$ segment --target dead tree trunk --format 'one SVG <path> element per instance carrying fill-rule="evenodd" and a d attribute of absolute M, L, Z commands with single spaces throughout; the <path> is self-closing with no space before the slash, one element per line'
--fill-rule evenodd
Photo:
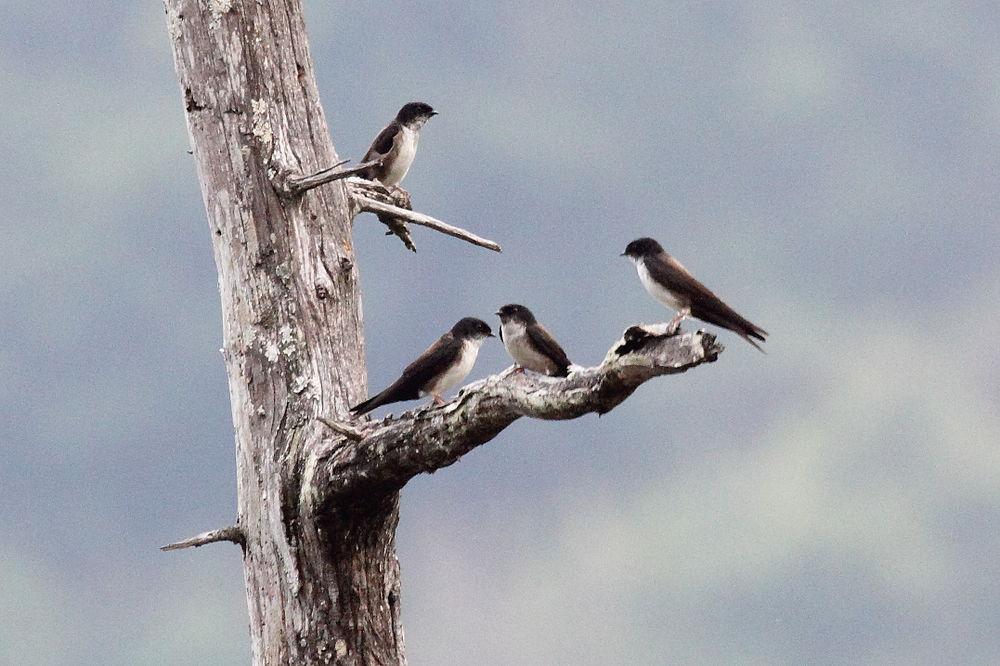
<path fill-rule="evenodd" d="M 314 173 L 338 161 L 321 108 L 299 0 L 244 1 L 166 0 L 167 19 L 195 157 L 212 235 L 222 301 L 224 346 L 237 442 L 239 525 L 244 543 L 245 571 L 254 661 L 262 664 L 350 662 L 349 655 L 376 655 L 375 662 L 402 663 L 403 651 L 396 599 L 399 583 L 393 536 L 398 515 L 396 494 L 389 493 L 351 514 L 328 515 L 325 525 L 303 520 L 298 510 L 303 451 L 325 433 L 312 416 L 317 413 L 339 414 L 365 396 L 365 363 L 358 278 L 351 241 L 351 206 L 344 187 L 335 183 L 294 199 L 282 199 L 271 182 L 280 170 Z"/>
<path fill-rule="evenodd" d="M 168 29 L 214 247 L 223 312 L 223 336 L 237 446 L 238 514 L 237 524 L 165 547 L 173 549 L 226 540 L 243 547 L 253 656 L 255 664 L 404 664 L 403 635 L 399 617 L 399 571 L 394 542 L 400 489 L 412 475 L 453 463 L 466 451 L 489 440 L 519 416 L 566 418 L 611 409 L 647 379 L 713 360 L 720 349 L 709 335 L 691 334 L 669 338 L 634 331 L 615 346 L 601 365 L 560 380 L 506 374 L 490 378 L 443 407 L 421 410 L 381 422 L 345 422 L 348 406 L 366 397 L 359 277 L 351 240 L 351 221 L 362 211 L 376 212 L 404 242 L 411 243 L 405 221 L 426 226 L 498 251 L 497 244 L 408 209 L 406 197 L 389 195 L 337 168 L 338 162 L 319 101 L 299 0 L 165 0 Z"/>

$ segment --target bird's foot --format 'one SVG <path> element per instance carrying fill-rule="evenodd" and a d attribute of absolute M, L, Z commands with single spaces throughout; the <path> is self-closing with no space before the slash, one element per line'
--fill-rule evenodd
<path fill-rule="evenodd" d="M 670 321 L 667 326 L 666 336 L 672 337 L 680 333 L 680 326 L 684 319 L 690 315 L 689 310 L 682 310 L 677 312 L 675 316 Z"/>
<path fill-rule="evenodd" d="M 445 400 L 439 395 L 435 394 L 432 396 L 433 400 L 433 404 L 436 406 L 440 406 L 445 404 Z"/>
<path fill-rule="evenodd" d="M 394 185 L 389 188 L 390 196 L 397 206 L 408 210 L 412 210 L 412 200 L 409 192 L 398 185 Z"/>

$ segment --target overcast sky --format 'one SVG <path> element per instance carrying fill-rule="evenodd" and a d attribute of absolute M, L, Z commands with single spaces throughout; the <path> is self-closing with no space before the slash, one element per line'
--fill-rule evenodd
<path fill-rule="evenodd" d="M 404 101 L 424 99 L 441 112 L 427 126 L 406 185 L 419 209 L 503 243 L 500 256 L 415 228 L 419 254 L 408 253 L 369 216 L 356 222 L 371 387 L 381 387 L 461 315 L 490 316 L 505 301 L 528 304 L 579 364 L 595 364 L 627 325 L 670 316 L 643 292 L 621 249 L 635 236 L 652 235 L 735 308 L 771 332 L 765 357 L 728 332 L 720 362 L 647 384 L 611 414 L 564 423 L 521 421 L 453 467 L 413 481 L 404 491 L 399 536 L 407 649 L 411 663 L 431 665 L 747 663 L 997 663 L 1000 659 L 1000 187 L 1000 13 L 994 3 L 784 2 L 513 3 L 307 2 L 308 25 L 323 101 L 339 155 L 357 158 Z M 0 261 L 0 447 L 0 664 L 244 664 L 250 655 L 239 549 L 225 545 L 163 555 L 158 545 L 231 522 L 235 513 L 234 445 L 223 363 L 215 268 L 160 3 L 0 1 L 0 57 L 4 260 Z M 471 379 L 508 366 L 500 344 L 486 345 Z"/>

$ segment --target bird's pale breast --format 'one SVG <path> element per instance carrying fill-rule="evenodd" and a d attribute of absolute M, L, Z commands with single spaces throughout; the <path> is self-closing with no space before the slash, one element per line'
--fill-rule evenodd
<path fill-rule="evenodd" d="M 552 374 L 557 369 L 555 363 L 550 359 L 537 351 L 526 333 L 525 326 L 521 322 L 509 322 L 502 324 L 503 334 L 503 342 L 508 352 L 517 364 L 527 369 L 543 374 Z"/>
<path fill-rule="evenodd" d="M 414 160 L 420 133 L 404 126 L 397 137 L 393 150 L 394 154 L 387 162 L 383 184 L 390 186 L 398 185 L 405 177 Z"/>
<path fill-rule="evenodd" d="M 482 341 L 465 340 L 459 355 L 458 361 L 432 381 L 421 391 L 421 395 L 434 394 L 441 395 L 463 382 L 470 372 L 476 361 Z"/>
<path fill-rule="evenodd" d="M 653 279 L 645 265 L 645 261 L 641 259 L 636 262 L 637 270 L 640 280 L 644 287 L 651 296 L 665 306 L 675 310 L 679 310 L 688 305 L 679 299 L 670 291 Z"/>

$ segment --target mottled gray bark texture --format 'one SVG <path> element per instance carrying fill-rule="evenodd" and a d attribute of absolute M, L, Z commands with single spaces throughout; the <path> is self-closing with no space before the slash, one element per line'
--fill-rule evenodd
<path fill-rule="evenodd" d="M 714 359 L 719 350 L 709 336 L 633 337 L 634 352 L 612 352 L 603 364 L 560 381 L 523 374 L 491 377 L 447 405 L 379 423 L 342 423 L 350 406 L 367 396 L 359 279 L 351 237 L 352 219 L 361 212 L 373 211 L 410 246 L 407 220 L 498 251 L 495 243 L 410 210 L 406 192 L 379 192 L 378 186 L 346 176 L 333 147 L 318 96 L 300 0 L 165 0 L 167 25 L 218 268 L 223 320 L 223 338 L 237 448 L 238 514 L 236 525 L 204 533 L 166 548 L 179 549 L 225 540 L 242 545 L 254 664 L 405 664 L 399 609 L 399 570 L 394 541 L 400 488 L 411 476 L 452 463 L 465 452 L 491 439 L 517 417 L 564 418 L 611 409 L 647 379 Z"/>

